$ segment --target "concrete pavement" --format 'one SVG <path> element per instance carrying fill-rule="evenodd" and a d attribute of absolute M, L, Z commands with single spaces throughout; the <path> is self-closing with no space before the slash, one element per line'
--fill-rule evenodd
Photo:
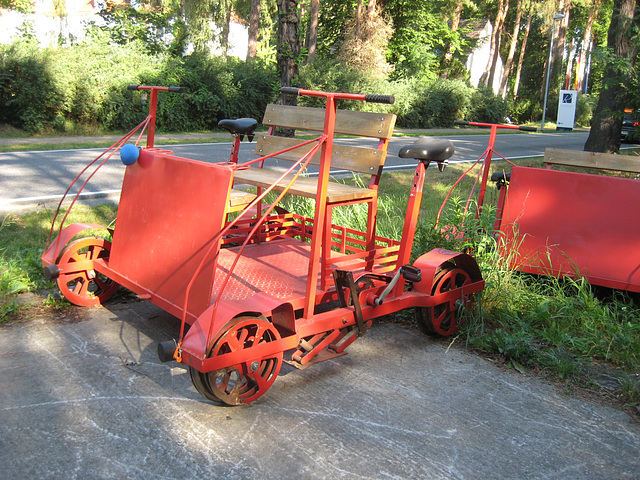
<path fill-rule="evenodd" d="M 0 327 L 0 470 L 3 478 L 80 478 L 185 479 L 192 478 L 285 479 L 366 478 L 483 479 L 640 479 L 640 425 L 621 411 L 561 394 L 544 380 L 501 370 L 483 358 L 429 339 L 413 329 L 387 324 L 376 325 L 349 349 L 350 355 L 318 364 L 303 372 L 285 367 L 272 388 L 254 404 L 233 408 L 212 406 L 192 388 L 188 372 L 176 363 L 161 364 L 156 357 L 156 343 L 177 336 L 179 321 L 148 303 L 109 303 L 104 307 L 67 309 L 65 316 Z"/>
<path fill-rule="evenodd" d="M 0 470 L 3 478 L 260 479 L 392 478 L 402 479 L 640 479 L 640 425 L 618 410 L 563 395 L 544 380 L 502 370 L 480 357 L 429 339 L 413 328 L 378 323 L 348 349 L 349 355 L 315 365 L 304 371 L 283 368 L 273 387 L 255 403 L 240 407 L 215 407 L 194 391 L 187 371 L 176 363 L 161 364 L 156 357 L 156 343 L 176 336 L 180 322 L 147 302 L 141 301 L 90 308 L 70 308 L 63 318 L 47 318 L 0 327 Z"/>

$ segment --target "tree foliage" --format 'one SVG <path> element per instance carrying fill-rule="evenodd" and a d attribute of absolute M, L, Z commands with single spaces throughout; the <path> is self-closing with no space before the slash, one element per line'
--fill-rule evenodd
<path fill-rule="evenodd" d="M 579 100 L 585 106 L 615 81 L 609 67 L 621 64 L 619 54 L 612 55 L 618 36 L 610 35 L 609 26 L 614 10 L 614 0 L 360 0 L 342 0 L 335 2 L 319 2 L 315 0 L 144 0 L 120 3 L 109 0 L 103 4 L 102 21 L 95 24 L 86 43 L 94 42 L 114 51 L 121 48 L 146 60 L 154 57 L 157 64 L 172 65 L 179 71 L 198 59 L 198 72 L 212 58 L 242 71 L 245 63 L 226 58 L 229 44 L 229 18 L 251 25 L 250 60 L 280 78 L 280 84 L 304 84 L 310 87 L 334 85 L 355 91 L 375 89 L 382 93 L 395 93 L 399 101 L 395 107 L 403 121 L 425 125 L 446 121 L 438 114 L 430 113 L 417 92 L 435 105 L 448 97 L 451 111 L 456 111 L 458 83 L 471 89 L 468 98 L 473 100 L 476 90 L 468 82 L 467 57 L 479 43 L 477 25 L 493 24 L 494 62 L 489 64 L 485 74 L 486 84 L 496 77 L 502 101 L 490 92 L 479 92 L 475 103 L 482 104 L 499 119 L 506 107 L 508 115 L 520 122 L 536 121 L 541 117 L 544 89 L 542 72 L 546 70 L 554 14 L 561 13 L 565 16 L 556 23 L 553 58 L 554 72 L 550 84 L 548 115 L 552 118 L 558 90 L 568 86 L 589 95 Z M 640 91 L 636 60 L 628 57 L 624 76 L 626 107 L 637 107 Z M 54 49 L 35 49 L 31 54 L 31 64 L 21 55 L 21 68 L 52 68 L 64 55 Z M 77 121 L 88 117 L 105 119 L 108 125 L 116 124 L 92 107 L 89 113 L 77 114 L 66 104 L 56 109 L 63 119 Z M 35 129 L 48 122 L 50 108 L 47 102 L 41 109 L 32 109 L 23 124 Z M 26 0 L 0 0 L 0 7 L 22 11 L 33 4 Z M 11 97 L 1 107 L 5 119 L 21 101 L 28 108 L 29 101 Z M 0 79 L 4 92 L 11 76 L 15 88 L 14 65 Z M 125 59 L 116 65 L 104 59 L 115 70 L 133 69 Z M 47 101 L 54 105 L 62 98 L 53 86 Z M 5 67 L 16 60 L 20 46 L 3 60 Z M 199 111 L 204 111 L 202 100 L 208 98 L 197 84 Z M 25 38 L 36 33 L 25 23 Z M 637 33 L 632 33 L 628 40 L 637 47 Z M 64 43 L 71 49 L 78 47 L 72 39 Z M 44 86 L 50 79 L 41 71 Z M 616 124 L 607 136 L 615 137 Z M 211 56 L 213 46 L 221 58 Z M 274 96 L 273 78 L 268 90 Z M 471 116 L 472 109 L 458 111 Z M 504 71 L 499 70 L 500 63 L 507 65 Z M 581 121 L 588 121 L 588 116 L 580 115 Z M 440 83 L 441 78 L 455 83 Z M 616 8 L 624 0 L 615 0 Z M 5 55 L 11 48 L 4 46 Z"/>
<path fill-rule="evenodd" d="M 0 9 L 15 10 L 26 13 L 32 11 L 34 7 L 34 4 L 32 0 L 0 0 Z"/>
<path fill-rule="evenodd" d="M 590 134 L 585 145 L 585 150 L 599 152 L 614 152 L 618 150 L 620 145 L 620 134 L 622 123 L 622 113 L 630 99 L 631 95 L 628 87 L 629 79 L 637 75 L 636 61 L 639 53 L 638 34 L 640 30 L 640 4 L 638 0 L 614 0 L 614 14 L 609 28 L 608 39 L 608 47 L 603 53 L 607 59 L 603 85 L 594 116 L 594 120 Z"/>
<path fill-rule="evenodd" d="M 393 78 L 410 78 L 414 77 L 432 79 L 437 77 L 438 55 L 446 51 L 449 45 L 457 40 L 456 35 L 452 33 L 439 14 L 437 3 L 418 0 L 386 0 L 385 5 L 385 11 L 393 20 L 394 32 L 389 44 L 389 62 L 395 66 Z"/>
<path fill-rule="evenodd" d="M 362 8 L 355 11 L 353 15 L 345 23 L 345 33 L 336 57 L 340 63 L 347 65 L 361 71 L 367 72 L 374 77 L 385 77 L 394 70 L 386 60 L 387 45 L 393 33 L 392 28 L 389 21 L 384 19 L 378 8 L 374 6 L 370 10 Z"/>
<path fill-rule="evenodd" d="M 141 5 L 136 8 L 128 4 L 122 4 L 113 0 L 108 0 L 99 12 L 102 22 L 92 22 L 92 28 L 106 33 L 111 37 L 111 41 L 122 46 L 135 41 L 140 41 L 152 55 L 176 48 L 176 42 L 183 38 L 180 34 L 176 35 L 173 42 L 168 45 L 165 41 L 166 30 L 174 29 L 177 34 L 182 23 L 177 14 L 174 5 L 163 6 Z"/>
<path fill-rule="evenodd" d="M 42 49 L 31 42 L 17 42 L 9 46 L 0 46 L 0 121 L 36 133 L 48 130 L 64 130 L 75 125 L 94 125 L 110 130 L 129 129 L 144 119 L 147 113 L 138 92 L 127 91 L 128 84 L 154 84 L 183 86 L 186 93 L 179 95 L 162 95 L 159 105 L 157 121 L 159 128 L 167 130 L 198 130 L 215 128 L 219 119 L 252 116 L 259 118 L 272 98 L 276 70 L 262 62 L 246 63 L 236 59 L 224 59 L 198 53 L 183 57 L 149 54 L 141 42 L 133 41 L 125 45 L 110 44 L 106 36 L 97 36 L 87 42 L 63 49 L 50 48 Z"/>

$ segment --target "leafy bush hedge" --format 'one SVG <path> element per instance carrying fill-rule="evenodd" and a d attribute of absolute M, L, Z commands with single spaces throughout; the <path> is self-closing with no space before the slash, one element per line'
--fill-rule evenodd
<path fill-rule="evenodd" d="M 31 131 L 39 131 L 46 122 L 54 119 L 59 105 L 58 92 L 49 74 L 51 60 L 49 52 L 40 50 L 28 44 L 20 43 L 2 48 L 0 59 L 0 121 Z"/>
<path fill-rule="evenodd" d="M 392 89 L 390 83 L 379 76 L 370 75 L 366 72 L 341 63 L 334 59 L 328 58 L 319 58 L 312 63 L 301 67 L 297 87 L 332 92 L 343 92 L 390 95 L 395 93 Z M 380 105 L 357 101 L 343 101 L 339 104 L 339 108 L 369 111 L 381 111 Z M 324 100 L 311 97 L 300 97 L 298 103 L 302 106 L 324 106 Z"/>
<path fill-rule="evenodd" d="M 449 80 L 438 79 L 416 84 L 413 89 L 412 99 L 410 108 L 405 112 L 398 112 L 399 116 L 398 123 L 403 126 L 413 128 L 452 127 L 455 119 L 465 119 L 472 95 L 474 89 L 460 80 Z"/>
<path fill-rule="evenodd" d="M 41 49 L 27 41 L 19 41 L 13 44 L 0 46 L 0 121 L 36 134 L 47 129 L 61 130 L 68 125 L 95 125 L 108 130 L 130 129 L 144 119 L 147 112 L 142 105 L 140 93 L 127 91 L 128 84 L 178 85 L 186 89 L 183 95 L 160 95 L 157 120 L 158 128 L 164 130 L 195 130 L 215 128 L 219 119 L 244 116 L 261 117 L 267 103 L 273 100 L 277 76 L 274 68 L 258 62 L 250 64 L 236 60 L 213 57 L 193 56 L 181 58 L 161 54 L 149 55 L 140 43 L 134 42 L 123 46 L 110 44 L 106 38 L 97 37 L 88 42 L 70 47 Z"/>
<path fill-rule="evenodd" d="M 398 124 L 410 128 L 452 127 L 455 119 L 466 120 L 480 122 L 503 123 L 509 113 L 510 105 L 508 101 L 496 95 L 490 89 L 476 89 L 461 80 L 436 79 L 432 81 L 409 86 L 407 94 L 412 97 L 409 108 L 405 111 L 398 111 Z"/>
<path fill-rule="evenodd" d="M 467 114 L 468 120 L 472 121 L 490 123 L 504 123 L 510 111 L 510 103 L 499 95 L 495 95 L 490 89 L 485 88 L 474 91 L 471 98 L 469 109 Z"/>
<path fill-rule="evenodd" d="M 579 94 L 577 100 L 575 122 L 578 125 L 586 126 L 590 126 L 593 115 L 597 102 L 598 98 L 590 95 Z"/>
<path fill-rule="evenodd" d="M 221 118 L 248 117 L 261 118 L 266 105 L 277 97 L 278 75 L 274 64 L 260 61 L 246 62 L 233 58 L 226 59 L 200 54 L 178 57 L 165 53 L 150 54 L 145 46 L 137 41 L 115 46 L 103 32 L 94 31 L 93 36 L 85 42 L 64 48 L 39 48 L 28 40 L 22 39 L 10 45 L 0 45 L 0 121 L 34 133 L 50 130 L 62 131 L 84 126 L 106 130 L 129 130 L 145 118 L 148 110 L 142 104 L 141 93 L 128 91 L 127 84 L 175 85 L 184 87 L 184 95 L 160 94 L 156 125 L 163 131 L 193 131 L 214 129 Z M 390 81 L 329 59 L 319 59 L 312 64 L 301 67 L 298 86 L 319 90 L 385 94 L 394 94 L 397 102 L 391 106 L 358 102 L 343 102 L 339 107 L 392 112 L 398 115 L 398 126 L 412 128 L 451 127 L 456 119 L 501 123 L 508 115 L 519 124 L 538 118 L 541 111 L 536 101 L 520 100 L 514 106 L 489 90 L 472 88 L 465 81 L 438 79 L 433 80 L 405 79 Z M 589 101 L 579 102 L 580 123 L 586 123 L 590 114 Z M 311 98 L 299 98 L 300 105 L 320 105 L 322 100 Z"/>
<path fill-rule="evenodd" d="M 513 107 L 512 107 L 510 116 L 515 123 L 523 123 L 535 119 L 540 119 L 542 115 L 542 106 L 540 103 L 539 99 L 533 99 L 525 97 L 519 97 L 514 103 Z"/>

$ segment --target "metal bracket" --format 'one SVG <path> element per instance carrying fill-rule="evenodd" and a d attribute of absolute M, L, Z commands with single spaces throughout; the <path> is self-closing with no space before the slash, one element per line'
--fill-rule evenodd
<path fill-rule="evenodd" d="M 344 289 L 348 288 L 350 292 L 351 304 L 354 308 L 354 314 L 359 337 L 363 336 L 366 332 L 368 328 L 364 321 L 361 306 L 359 300 L 358 290 L 351 271 L 339 270 L 333 270 L 333 275 L 338 295 L 339 303 L 341 308 L 346 308 L 348 305 L 344 293 Z"/>

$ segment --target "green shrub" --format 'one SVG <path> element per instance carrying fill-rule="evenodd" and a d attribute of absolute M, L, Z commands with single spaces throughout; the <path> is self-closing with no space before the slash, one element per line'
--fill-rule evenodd
<path fill-rule="evenodd" d="M 3 80 L 0 93 L 0 120 L 33 133 L 41 132 L 47 128 L 59 131 L 70 120 L 82 124 L 100 124 L 108 128 L 121 128 L 126 122 L 116 115 L 117 121 L 113 121 L 114 114 L 121 106 L 114 106 L 113 91 L 126 91 L 127 83 L 136 83 L 136 79 L 146 71 L 159 69 L 163 59 L 143 54 L 139 44 L 135 42 L 125 47 L 109 45 L 99 37 L 90 42 L 66 48 L 38 48 L 34 43 L 19 41 L 7 46 L 0 47 L 2 62 L 0 66 L 0 76 Z"/>
<path fill-rule="evenodd" d="M 266 105 L 278 96 L 278 76 L 274 64 L 264 61 L 245 62 L 234 58 L 213 57 L 202 52 L 179 58 L 166 53 L 150 54 L 147 47 L 137 40 L 117 46 L 104 32 L 95 29 L 85 42 L 62 48 L 39 48 L 25 39 L 0 47 L 0 121 L 33 133 L 47 131 L 63 132 L 88 127 L 92 130 L 129 130 L 145 119 L 149 107 L 143 105 L 141 93 L 127 90 L 127 84 L 182 86 L 185 93 L 180 95 L 161 93 L 158 98 L 157 127 L 160 131 L 194 131 L 215 129 L 221 118 L 251 117 L 261 119 Z M 395 95 L 395 105 L 386 105 L 341 101 L 338 107 L 371 111 L 389 111 L 398 115 L 397 127 L 414 128 L 451 127 L 456 119 L 501 123 L 508 114 L 518 123 L 530 121 L 542 112 L 537 102 L 519 99 L 511 109 L 507 101 L 487 90 L 476 90 L 463 80 L 403 78 L 393 81 L 342 64 L 333 59 L 318 58 L 314 63 L 301 67 L 297 85 L 314 90 Z M 591 99 L 580 98 L 576 121 L 585 123 L 590 114 Z M 301 96 L 300 105 L 322 106 L 325 100 Z"/>
<path fill-rule="evenodd" d="M 390 89 L 390 83 L 382 78 L 372 75 L 334 60 L 334 59 L 317 59 L 312 63 L 301 67 L 298 87 L 322 91 L 370 94 L 394 94 Z M 380 104 L 370 104 L 359 101 L 341 101 L 339 107 L 347 109 L 354 109 L 368 111 L 381 111 Z M 301 97 L 298 103 L 302 105 L 319 107 L 324 105 L 324 99 L 309 97 Z"/>
<path fill-rule="evenodd" d="M 26 41 L 19 41 L 13 44 L 0 46 L 0 121 L 8 123 L 15 127 L 24 129 L 31 133 L 40 133 L 48 123 L 55 118 L 59 101 L 59 96 L 52 70 L 53 56 L 49 50 L 41 50 L 33 43 Z"/>
<path fill-rule="evenodd" d="M 466 117 L 472 95 L 473 89 L 460 80 L 435 79 L 437 80 L 415 85 L 415 91 L 414 100 L 407 111 L 399 114 L 398 125 L 410 128 L 452 127 L 455 119 L 462 119 Z"/>
<path fill-rule="evenodd" d="M 540 103 L 539 99 L 533 99 L 525 97 L 518 97 L 514 102 L 511 111 L 510 116 L 515 123 L 522 124 L 540 120 L 542 115 L 542 106 Z"/>
<path fill-rule="evenodd" d="M 545 117 L 545 121 L 554 123 L 557 121 L 559 94 L 558 92 L 550 92 L 548 96 L 546 113 Z"/>
<path fill-rule="evenodd" d="M 129 84 L 184 86 L 184 95 L 160 94 L 158 99 L 157 126 L 160 130 L 191 130 L 214 129 L 221 118 L 246 117 L 261 118 L 267 103 L 273 100 L 277 76 L 275 70 L 263 62 L 247 63 L 234 59 L 196 55 L 183 58 L 162 54 L 150 55 L 141 43 L 136 41 L 123 45 L 113 45 L 105 35 L 97 31 L 87 42 L 64 48 L 38 48 L 32 43 L 21 41 L 0 48 L 0 121 L 36 134 L 46 129 L 63 132 L 76 125 L 90 125 L 109 130 L 129 130 L 145 119 L 149 108 L 142 105 L 141 93 L 127 90 Z"/>
<path fill-rule="evenodd" d="M 200 54 L 194 54 L 184 59 L 180 65 L 178 59 L 171 59 L 175 66 L 171 69 L 172 77 L 168 83 L 184 87 L 183 95 L 166 95 L 158 109 L 158 124 L 166 130 L 197 130 L 217 128 L 217 122 L 224 118 L 252 117 L 261 120 L 267 104 L 274 100 L 274 87 L 277 77 L 274 69 L 260 62 L 246 63 L 233 58 L 225 60 L 220 57 L 211 57 Z"/>
<path fill-rule="evenodd" d="M 543 104 L 539 98 L 534 99 L 523 97 L 518 97 L 513 103 L 509 110 L 509 115 L 515 123 L 523 124 L 523 123 L 540 121 L 542 117 L 542 110 Z M 591 120 L 595 106 L 597 102 L 597 97 L 593 97 L 589 95 L 578 94 L 575 118 L 576 125 L 590 125 Z M 557 118 L 558 98 L 557 94 L 550 94 L 547 103 L 547 108 L 546 119 L 553 121 Z"/>
<path fill-rule="evenodd" d="M 593 116 L 593 112 L 596 106 L 597 102 L 597 98 L 590 95 L 579 94 L 577 98 L 575 121 L 576 125 L 589 126 Z"/>
<path fill-rule="evenodd" d="M 510 111 L 510 106 L 508 101 L 499 95 L 495 95 L 491 89 L 483 88 L 479 88 L 472 93 L 471 100 L 467 119 L 471 121 L 490 123 L 504 123 Z"/>

